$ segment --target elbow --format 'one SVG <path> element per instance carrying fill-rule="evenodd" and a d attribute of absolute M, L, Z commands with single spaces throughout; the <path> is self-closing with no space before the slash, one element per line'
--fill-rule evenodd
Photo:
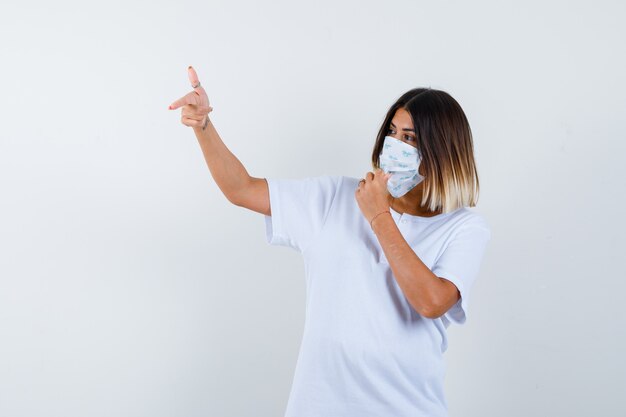
<path fill-rule="evenodd" d="M 431 293 L 424 297 L 420 297 L 419 301 L 412 304 L 420 307 L 416 309 L 423 318 L 436 319 L 444 315 L 460 298 L 460 293 L 455 285 L 450 284 L 443 290 Z M 450 297 L 449 295 L 452 290 L 455 294 L 455 297 Z"/>
<path fill-rule="evenodd" d="M 422 316 L 431 319 L 436 319 L 442 316 L 444 313 L 441 309 L 435 308 L 431 308 L 433 309 L 423 309 L 423 312 L 420 313 Z"/>
<path fill-rule="evenodd" d="M 416 309 L 420 315 L 426 318 L 432 319 L 436 319 L 442 316 L 446 311 L 440 304 L 431 301 L 422 305 L 420 309 Z"/>
<path fill-rule="evenodd" d="M 228 195 L 225 195 L 226 199 L 232 204 L 239 207 L 243 207 L 243 205 L 239 200 Z"/>
<path fill-rule="evenodd" d="M 245 204 L 246 204 L 244 199 L 242 198 L 240 194 L 230 193 L 224 193 L 224 195 L 229 202 L 234 205 L 240 207 L 246 207 Z"/>

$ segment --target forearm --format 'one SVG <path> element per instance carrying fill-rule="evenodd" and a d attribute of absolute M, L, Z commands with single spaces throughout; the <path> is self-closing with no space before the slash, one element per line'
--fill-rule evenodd
<path fill-rule="evenodd" d="M 386 257 L 396 280 L 409 302 L 419 314 L 430 316 L 438 309 L 439 303 L 438 296 L 442 289 L 442 282 L 423 262 L 405 240 L 390 214 L 382 214 L 374 220 L 372 226 Z"/>
<path fill-rule="evenodd" d="M 238 194 L 250 182 L 250 176 L 244 166 L 226 146 L 221 139 L 210 118 L 205 129 L 198 127 L 193 128 L 195 134 L 202 150 L 206 163 L 213 178 L 220 189 L 230 202 L 236 202 Z"/>

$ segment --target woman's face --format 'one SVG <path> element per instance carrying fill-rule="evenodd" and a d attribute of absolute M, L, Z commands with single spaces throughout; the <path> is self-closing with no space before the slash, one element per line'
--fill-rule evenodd
<path fill-rule="evenodd" d="M 416 148 L 417 148 L 416 135 L 410 114 L 403 108 L 399 108 L 395 113 L 389 127 L 388 125 L 387 135 L 402 141 Z M 419 174 L 424 175 L 424 167 L 420 164 L 418 171 Z M 417 187 L 421 187 L 419 183 Z"/>
<path fill-rule="evenodd" d="M 388 127 L 387 135 L 402 141 L 414 147 L 417 147 L 416 142 L 416 135 L 410 115 L 405 109 L 399 108 L 393 117 L 391 123 Z"/>

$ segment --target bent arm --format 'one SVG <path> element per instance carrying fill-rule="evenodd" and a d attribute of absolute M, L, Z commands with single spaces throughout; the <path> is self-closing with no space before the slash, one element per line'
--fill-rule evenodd
<path fill-rule="evenodd" d="M 269 191 L 266 179 L 251 177 L 243 165 L 226 146 L 221 139 L 212 122 L 209 120 L 204 130 L 200 127 L 193 128 L 201 148 L 209 170 L 216 183 L 227 199 L 234 204 L 267 215 L 271 215 L 269 199 Z"/>
<path fill-rule="evenodd" d="M 435 319 L 447 312 L 456 302 L 460 297 L 460 293 L 455 284 L 448 280 L 434 274 L 409 245 L 395 223 L 391 215 L 384 215 L 377 218 L 373 225 L 373 229 L 380 243 L 398 284 L 403 292 L 407 300 L 418 313 L 425 317 Z"/>

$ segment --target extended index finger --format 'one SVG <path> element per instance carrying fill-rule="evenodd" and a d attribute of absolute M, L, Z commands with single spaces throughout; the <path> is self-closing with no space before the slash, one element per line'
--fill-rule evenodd
<path fill-rule="evenodd" d="M 194 96 L 196 96 L 196 94 L 192 92 L 193 93 L 189 93 L 182 97 L 172 103 L 169 107 L 170 110 L 173 110 L 185 105 L 190 104 L 196 104 L 196 100 Z"/>

